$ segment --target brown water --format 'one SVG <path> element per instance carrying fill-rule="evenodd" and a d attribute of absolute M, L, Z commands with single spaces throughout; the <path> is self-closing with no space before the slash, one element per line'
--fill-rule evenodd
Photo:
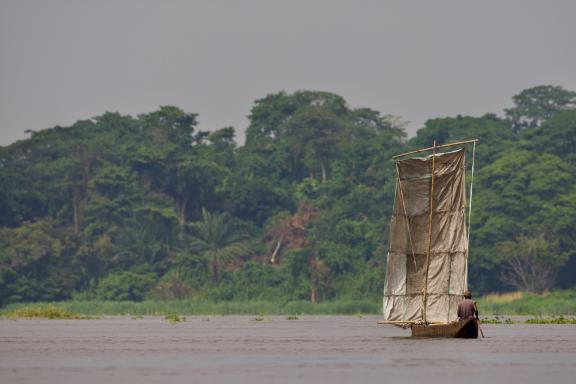
<path fill-rule="evenodd" d="M 298 382 L 331 383 L 373 382 L 440 383 L 576 383 L 576 325 L 483 325 L 485 339 L 472 340 L 450 339 L 411 339 L 408 332 L 392 326 L 376 325 L 377 317 L 327 316 L 318 317 L 304 316 L 296 320 L 288 320 L 284 317 L 265 317 L 262 322 L 246 316 L 188 317 L 185 323 L 169 324 L 163 318 L 151 317 L 137 320 L 126 317 L 112 317 L 95 320 L 0 320 L 0 383 L 248 383 L 252 384 Z"/>

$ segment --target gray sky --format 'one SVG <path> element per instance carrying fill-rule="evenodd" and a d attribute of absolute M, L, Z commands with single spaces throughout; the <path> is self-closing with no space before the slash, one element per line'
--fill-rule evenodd
<path fill-rule="evenodd" d="M 487 112 L 501 113 L 502 109 L 511 105 L 511 97 L 524 89 L 537 85 L 558 85 L 576 91 L 576 1 L 570 0 L 433 0 L 412 1 L 228 0 L 185 1 L 167 0 L 0 0 L 0 146 L 28 136 L 23 131 L 66 125 L 110 111 L 133 115 L 154 111 L 161 105 L 176 105 L 189 112 L 199 113 L 200 129 L 211 130 L 234 125 L 241 141 L 253 101 L 270 93 L 303 89 L 330 91 L 342 95 L 352 107 L 368 107 L 409 120 L 408 131 L 412 134 L 430 118 L 458 115 L 481 115 Z"/>

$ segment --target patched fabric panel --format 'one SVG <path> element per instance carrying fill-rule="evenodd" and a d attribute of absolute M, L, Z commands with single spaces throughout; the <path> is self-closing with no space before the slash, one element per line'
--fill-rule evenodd
<path fill-rule="evenodd" d="M 432 196 L 432 230 L 430 235 L 429 211 L 431 192 L 432 156 L 412 158 L 396 162 L 398 174 L 395 205 L 390 231 L 390 243 L 384 293 L 384 319 L 398 321 L 422 320 L 425 289 L 427 305 L 426 304 L 427 322 L 448 322 L 456 319 L 457 304 L 462 300 L 463 294 L 467 288 L 467 250 L 465 167 L 465 153 L 462 149 L 455 151 L 435 155 L 434 174 L 434 190 Z M 428 276 L 426 280 L 426 267 L 428 263 Z"/>

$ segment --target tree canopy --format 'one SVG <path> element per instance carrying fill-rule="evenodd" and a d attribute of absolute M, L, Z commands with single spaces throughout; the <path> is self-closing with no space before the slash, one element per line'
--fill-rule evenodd
<path fill-rule="evenodd" d="M 31 133 L 31 138 L 0 148 L 0 305 L 13 302 L 68 299 L 78 295 L 103 299 L 125 299 L 198 297 L 216 300 L 251 299 L 303 299 L 317 301 L 339 298 L 381 297 L 388 244 L 388 227 L 394 198 L 395 172 L 392 155 L 415 148 L 473 138 L 481 139 L 477 151 L 469 267 L 471 288 L 483 292 L 519 289 L 537 291 L 576 285 L 576 118 L 575 93 L 556 86 L 532 87 L 513 97 L 514 106 L 501 117 L 494 113 L 478 117 L 458 116 L 430 120 L 409 140 L 399 120 L 369 108 L 351 108 L 340 95 L 315 91 L 281 92 L 256 100 L 250 113 L 245 145 L 237 145 L 233 126 L 208 132 L 196 131 L 197 115 L 169 105 L 136 117 L 107 112 L 95 118 Z"/>

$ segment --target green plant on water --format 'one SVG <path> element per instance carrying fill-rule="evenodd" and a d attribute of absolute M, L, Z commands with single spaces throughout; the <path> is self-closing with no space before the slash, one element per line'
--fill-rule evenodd
<path fill-rule="evenodd" d="M 576 318 L 565 318 L 564 316 L 560 316 L 558 317 L 544 318 L 540 317 L 536 317 L 529 319 L 524 322 L 527 324 L 576 324 Z"/>
<path fill-rule="evenodd" d="M 132 316 L 131 319 L 135 320 L 139 320 L 143 319 L 143 316 L 141 315 L 134 315 L 136 316 Z"/>
<path fill-rule="evenodd" d="M 165 315 L 165 320 L 170 323 L 173 324 L 186 321 L 185 317 L 182 316 L 182 317 L 175 313 L 169 313 Z"/>
<path fill-rule="evenodd" d="M 493 317 L 495 318 L 484 318 L 480 320 L 481 324 L 515 324 L 522 323 L 509 318 L 504 319 L 498 316 Z"/>
<path fill-rule="evenodd" d="M 58 319 L 96 319 L 94 317 L 76 314 L 64 308 L 51 304 L 43 306 L 26 306 L 14 309 L 5 313 L 4 316 L 9 319 L 15 320 L 19 318 L 25 318 L 30 319 L 35 318 Z"/>
<path fill-rule="evenodd" d="M 499 317 L 494 317 L 496 318 L 484 318 L 480 320 L 481 324 L 501 324 L 501 321 L 497 318 Z"/>
<path fill-rule="evenodd" d="M 538 316 L 528 319 L 524 320 L 514 320 L 509 317 L 504 319 L 496 315 L 494 318 L 487 318 L 481 319 L 481 324 L 504 324 L 508 325 L 513 324 L 569 324 L 576 324 L 576 317 L 566 317 L 562 316 L 556 317 L 551 317 L 547 318 Z"/>
<path fill-rule="evenodd" d="M 286 320 L 297 320 L 300 319 L 296 316 L 288 316 L 287 315 Z"/>
<path fill-rule="evenodd" d="M 264 320 L 264 317 L 262 316 L 256 316 L 254 319 L 254 321 L 256 321 L 260 322 Z"/>

